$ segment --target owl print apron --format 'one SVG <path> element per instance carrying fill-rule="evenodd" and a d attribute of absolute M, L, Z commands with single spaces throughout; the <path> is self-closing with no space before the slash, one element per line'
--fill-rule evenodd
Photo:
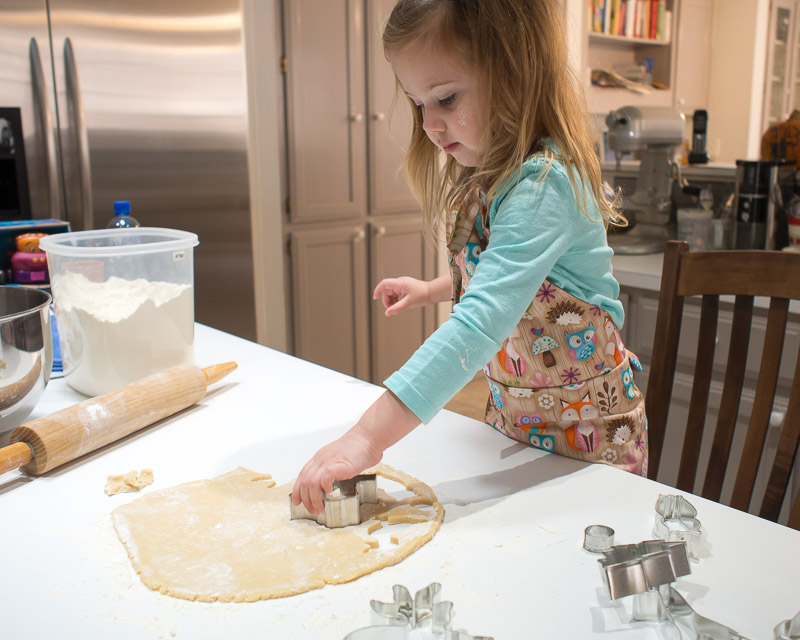
<path fill-rule="evenodd" d="M 517 326 L 503 343 L 500 350 L 484 368 L 490 391 L 485 417 L 487 423 L 512 438 L 543 450 L 586 461 L 603 463 L 644 476 L 647 472 L 647 427 L 643 397 L 634 383 L 632 370 L 641 371 L 637 358 L 625 349 L 617 329 L 606 312 L 575 297 L 545 280 Z M 489 239 L 488 208 L 484 192 L 478 187 L 467 188 L 460 204 L 449 216 L 447 226 L 448 256 L 453 282 L 453 300 L 456 304 L 466 289 Z"/>

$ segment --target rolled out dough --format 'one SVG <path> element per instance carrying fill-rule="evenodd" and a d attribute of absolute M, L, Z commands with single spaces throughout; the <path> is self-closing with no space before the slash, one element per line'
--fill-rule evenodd
<path fill-rule="evenodd" d="M 403 560 L 432 538 L 443 520 L 444 510 L 430 487 L 408 475 L 383 464 L 371 471 L 401 484 L 414 495 L 398 500 L 379 489 L 379 504 L 362 504 L 361 525 L 331 530 L 311 520 L 290 520 L 288 498 L 293 483 L 278 486 L 270 477 L 241 467 L 214 479 L 194 481 L 145 495 L 112 511 L 113 525 L 144 585 L 171 596 L 190 600 L 246 602 L 295 595 L 330 584 L 344 583 Z M 396 544 L 382 543 L 373 534 L 383 521 Z"/>

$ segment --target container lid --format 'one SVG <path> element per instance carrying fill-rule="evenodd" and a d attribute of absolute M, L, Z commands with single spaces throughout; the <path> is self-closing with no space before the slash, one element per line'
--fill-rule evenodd
<path fill-rule="evenodd" d="M 145 254 L 188 249 L 199 245 L 197 234 L 180 230 L 152 227 L 137 227 L 135 228 L 120 228 L 73 232 L 49 235 L 40 239 L 39 248 L 48 253 L 72 257 L 96 257 Z"/>

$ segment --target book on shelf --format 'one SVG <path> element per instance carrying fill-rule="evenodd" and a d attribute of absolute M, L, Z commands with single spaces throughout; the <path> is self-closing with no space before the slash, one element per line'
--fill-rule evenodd
<path fill-rule="evenodd" d="M 627 37 L 634 37 L 634 27 L 636 8 L 636 0 L 626 0 L 625 11 L 625 22 L 624 35 Z"/>

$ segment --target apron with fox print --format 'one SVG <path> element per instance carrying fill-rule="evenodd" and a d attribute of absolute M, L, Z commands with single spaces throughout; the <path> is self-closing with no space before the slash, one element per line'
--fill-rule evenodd
<path fill-rule="evenodd" d="M 484 368 L 490 392 L 485 415 L 486 422 L 510 437 L 538 448 L 581 460 L 608 464 L 644 476 L 647 472 L 647 426 L 643 396 L 634 383 L 632 370 L 642 370 L 636 356 L 624 348 L 618 330 L 606 312 L 575 297 L 545 279 L 518 324 L 502 345 L 500 350 Z M 488 208 L 484 192 L 478 187 L 470 187 L 449 217 L 447 226 L 448 256 L 453 282 L 453 302 L 457 303 L 466 289 L 489 239 Z"/>

